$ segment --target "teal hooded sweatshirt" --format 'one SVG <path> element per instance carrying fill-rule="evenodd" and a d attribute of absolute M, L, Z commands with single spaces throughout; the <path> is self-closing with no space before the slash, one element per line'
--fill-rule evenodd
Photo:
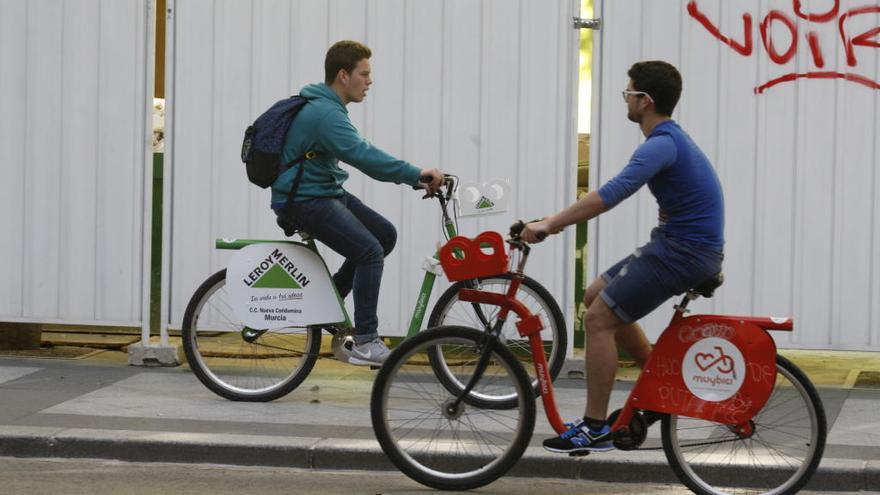
<path fill-rule="evenodd" d="M 355 167 L 376 180 L 414 185 L 418 184 L 420 169 L 405 161 L 396 158 L 374 146 L 360 135 L 351 122 L 346 108 L 336 93 L 325 83 L 306 85 L 299 94 L 309 100 L 290 125 L 281 156 L 286 164 L 309 151 L 318 152 L 319 156 L 295 166 L 279 176 L 272 185 L 272 208 L 277 209 L 285 204 L 299 167 L 305 167 L 294 201 L 322 197 L 340 197 L 344 195 L 343 185 L 350 174 L 339 166 L 340 160 Z"/>

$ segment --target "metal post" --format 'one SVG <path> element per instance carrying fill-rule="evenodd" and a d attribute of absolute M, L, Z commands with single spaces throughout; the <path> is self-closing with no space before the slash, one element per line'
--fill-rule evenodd
<path fill-rule="evenodd" d="M 142 174 L 143 182 L 142 188 L 143 200 L 142 229 L 143 241 L 142 272 L 142 313 L 141 317 L 142 325 L 141 345 L 146 346 L 150 344 L 151 315 L 150 308 L 151 278 L 151 257 L 152 253 L 151 232 L 152 208 L 152 148 L 152 122 L 153 94 L 151 82 L 153 78 L 154 64 L 151 55 L 154 44 L 155 33 L 150 20 L 154 14 L 154 0 L 147 0 L 146 5 L 144 55 L 145 60 L 144 89 L 144 94 L 148 96 L 144 106 L 145 114 L 143 118 L 145 130 L 142 142 L 144 146 Z"/>
<path fill-rule="evenodd" d="M 179 348 L 169 345 L 167 324 L 168 264 L 168 250 L 170 230 L 170 206 L 168 163 L 163 158 L 163 177 L 162 262 L 160 300 L 160 343 L 156 345 L 150 343 L 150 322 L 151 261 L 152 249 L 151 235 L 152 205 L 152 159 L 147 159 L 144 173 L 144 237 L 142 338 L 140 343 L 128 346 L 129 364 L 139 366 L 175 366 L 181 363 Z M 146 67 L 145 82 L 149 90 L 145 93 L 150 95 L 147 115 L 145 117 L 148 131 L 145 135 L 145 143 L 152 142 L 152 117 L 154 77 L 155 21 L 157 15 L 165 15 L 165 12 L 156 13 L 156 0 L 146 0 Z M 166 31 L 166 39 L 172 39 L 173 26 Z M 152 148 L 146 145 L 147 151 L 144 156 L 152 157 Z M 170 25 L 172 10 L 169 6 L 167 21 Z M 166 151 L 170 133 L 166 129 Z M 170 71 L 165 71 L 167 80 Z M 168 1 L 173 5 L 173 0 Z"/>

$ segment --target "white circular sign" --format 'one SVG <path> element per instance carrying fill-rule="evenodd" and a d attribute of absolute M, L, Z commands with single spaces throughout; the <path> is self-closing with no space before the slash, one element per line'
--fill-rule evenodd
<path fill-rule="evenodd" d="M 682 376 L 686 386 L 697 397 L 704 400 L 714 402 L 724 401 L 737 393 L 744 382 L 746 371 L 744 358 L 738 348 L 726 339 L 712 337 L 696 341 L 687 351 L 682 361 Z"/>

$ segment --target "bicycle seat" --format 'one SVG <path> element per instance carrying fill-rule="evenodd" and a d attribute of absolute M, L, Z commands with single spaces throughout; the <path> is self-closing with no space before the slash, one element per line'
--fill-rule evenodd
<path fill-rule="evenodd" d="M 279 227 L 283 230 L 286 237 L 290 237 L 294 235 L 297 231 L 297 230 L 290 222 L 283 218 L 283 215 L 278 215 L 276 218 L 276 222 Z"/>
<path fill-rule="evenodd" d="M 697 285 L 690 292 L 695 292 L 706 298 L 711 298 L 715 290 L 723 284 L 724 280 L 723 273 L 719 272 L 713 276 Z"/>
<path fill-rule="evenodd" d="M 281 215 L 276 217 L 276 222 L 280 228 L 282 228 L 286 237 L 291 237 L 298 233 L 305 240 L 306 240 L 312 237 L 306 232 L 298 229 L 289 222 L 283 219 Z"/>

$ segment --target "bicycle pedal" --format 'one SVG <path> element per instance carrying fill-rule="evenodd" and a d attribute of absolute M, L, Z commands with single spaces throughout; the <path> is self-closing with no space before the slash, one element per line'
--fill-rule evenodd
<path fill-rule="evenodd" d="M 582 457 L 586 456 L 590 454 L 590 451 L 577 451 L 573 452 L 570 452 L 568 455 L 571 457 Z"/>
<path fill-rule="evenodd" d="M 369 366 L 370 370 L 378 370 L 382 367 L 378 365 L 371 365 Z"/>

